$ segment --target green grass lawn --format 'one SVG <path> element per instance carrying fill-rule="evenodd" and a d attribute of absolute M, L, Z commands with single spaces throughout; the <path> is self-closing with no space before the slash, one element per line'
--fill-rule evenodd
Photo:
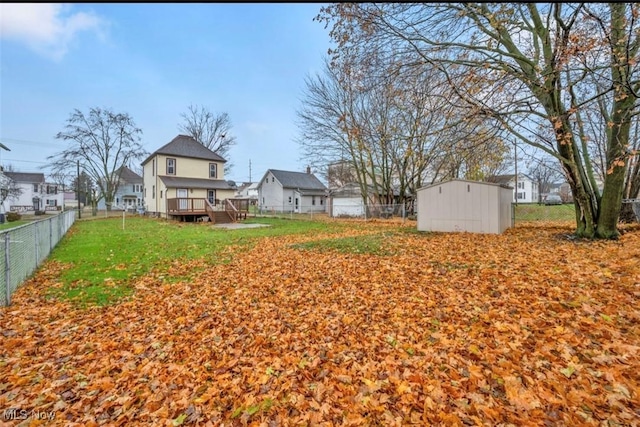
<path fill-rule="evenodd" d="M 13 228 L 32 222 L 33 221 L 27 220 L 17 220 L 19 221 L 7 222 L 0 224 L 0 231 L 8 229 Z"/>
<path fill-rule="evenodd" d="M 344 226 L 338 224 L 268 218 L 248 219 L 244 223 L 268 223 L 271 227 L 232 230 L 220 229 L 201 223 L 183 223 L 139 217 L 127 217 L 123 231 L 121 218 L 97 219 L 90 221 L 77 221 L 68 234 L 53 251 L 50 258 L 67 266 L 61 277 L 62 286 L 50 289 L 51 297 L 71 299 L 83 305 L 103 305 L 112 303 L 133 293 L 131 280 L 154 271 L 164 275 L 165 280 L 169 281 L 177 279 L 167 273 L 173 261 L 203 260 L 205 265 L 229 261 L 231 254 L 224 249 L 238 245 L 251 245 L 260 237 L 313 233 L 338 230 Z M 179 279 L 186 279 L 182 273 Z"/>
<path fill-rule="evenodd" d="M 553 205 L 548 206 L 535 204 L 520 204 L 515 207 L 515 219 L 516 223 L 519 221 L 575 221 L 575 208 L 573 204 Z"/>

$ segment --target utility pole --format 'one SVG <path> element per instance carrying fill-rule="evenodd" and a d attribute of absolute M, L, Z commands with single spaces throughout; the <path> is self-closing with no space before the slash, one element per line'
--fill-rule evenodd
<path fill-rule="evenodd" d="M 251 159 L 249 159 L 249 182 L 252 182 L 252 176 L 251 163 Z"/>
<path fill-rule="evenodd" d="M 515 169 L 515 204 L 517 207 L 518 203 L 518 179 L 517 158 L 517 140 L 514 139 L 514 149 Z"/>

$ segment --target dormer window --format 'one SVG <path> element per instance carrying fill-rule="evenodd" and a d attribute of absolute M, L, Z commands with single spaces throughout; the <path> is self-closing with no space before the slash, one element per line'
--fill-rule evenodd
<path fill-rule="evenodd" d="M 172 158 L 167 158 L 167 169 L 166 171 L 167 175 L 175 175 L 176 173 L 176 159 Z"/>

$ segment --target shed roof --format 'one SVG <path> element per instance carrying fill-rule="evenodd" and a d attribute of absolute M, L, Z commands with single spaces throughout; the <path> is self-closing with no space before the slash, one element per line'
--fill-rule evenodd
<path fill-rule="evenodd" d="M 431 188 L 442 185 L 446 185 L 452 182 L 465 182 L 475 184 L 485 185 L 492 186 L 496 186 L 509 189 L 513 189 L 514 188 L 505 184 L 490 182 L 459 179 L 455 178 L 447 181 L 443 181 L 434 183 L 420 188 L 416 191 L 426 190 L 425 189 Z"/>
<path fill-rule="evenodd" d="M 273 169 L 269 169 L 265 174 L 266 177 L 269 172 L 271 172 L 284 188 L 291 188 L 305 190 L 318 190 L 325 191 L 327 188 L 315 175 L 311 173 L 287 171 Z"/>
<path fill-rule="evenodd" d="M 194 139 L 193 137 L 185 135 L 178 135 L 171 141 L 154 152 L 143 161 L 142 165 L 146 164 L 153 157 L 159 154 L 210 160 L 220 162 L 226 162 L 226 160 Z"/>

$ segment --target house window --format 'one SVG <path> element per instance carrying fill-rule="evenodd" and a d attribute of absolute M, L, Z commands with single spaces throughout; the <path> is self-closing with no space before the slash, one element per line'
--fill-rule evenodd
<path fill-rule="evenodd" d="M 46 194 L 57 194 L 57 186 L 53 185 L 47 185 L 46 188 Z"/>
<path fill-rule="evenodd" d="M 518 192 L 517 194 L 517 198 L 520 200 L 525 199 L 526 197 L 526 193 L 524 192 Z"/>
<path fill-rule="evenodd" d="M 160 194 L 160 198 L 164 197 L 163 196 L 163 192 L 161 189 Z"/>
<path fill-rule="evenodd" d="M 53 207 L 57 206 L 57 200 L 53 199 L 55 200 L 47 199 L 46 201 L 46 205 L 49 206 L 55 206 Z"/>
<path fill-rule="evenodd" d="M 133 184 L 133 192 L 142 192 L 142 184 Z"/>
<path fill-rule="evenodd" d="M 524 189 L 524 182 L 518 182 L 518 187 L 516 188 L 520 189 Z"/>
<path fill-rule="evenodd" d="M 320 205 L 323 205 L 323 199 L 321 196 L 320 201 Z"/>
<path fill-rule="evenodd" d="M 217 164 L 215 163 L 210 163 L 209 166 L 209 177 L 212 178 L 217 178 Z"/>
<path fill-rule="evenodd" d="M 155 185 L 153 185 L 152 188 L 152 198 L 155 199 Z"/>
<path fill-rule="evenodd" d="M 291 204 L 292 202 L 292 198 L 290 195 L 288 198 L 288 203 Z"/>
<path fill-rule="evenodd" d="M 172 158 L 167 158 L 167 172 L 166 170 L 167 175 L 175 175 L 176 173 L 176 159 Z"/>
<path fill-rule="evenodd" d="M 155 176 L 155 159 L 153 159 L 152 162 L 152 176 Z"/>
<path fill-rule="evenodd" d="M 144 197 L 147 197 L 147 191 L 146 190 L 148 189 L 144 188 Z"/>
<path fill-rule="evenodd" d="M 316 206 L 315 205 L 316 203 L 315 196 L 312 196 L 312 205 Z"/>
<path fill-rule="evenodd" d="M 33 192 L 36 192 L 37 194 L 38 190 L 38 184 L 33 184 Z"/>
<path fill-rule="evenodd" d="M 272 181 L 270 182 L 274 183 L 275 182 L 275 178 L 273 177 L 272 176 Z"/>
<path fill-rule="evenodd" d="M 116 197 L 116 205 L 119 204 L 119 199 L 120 198 Z"/>

